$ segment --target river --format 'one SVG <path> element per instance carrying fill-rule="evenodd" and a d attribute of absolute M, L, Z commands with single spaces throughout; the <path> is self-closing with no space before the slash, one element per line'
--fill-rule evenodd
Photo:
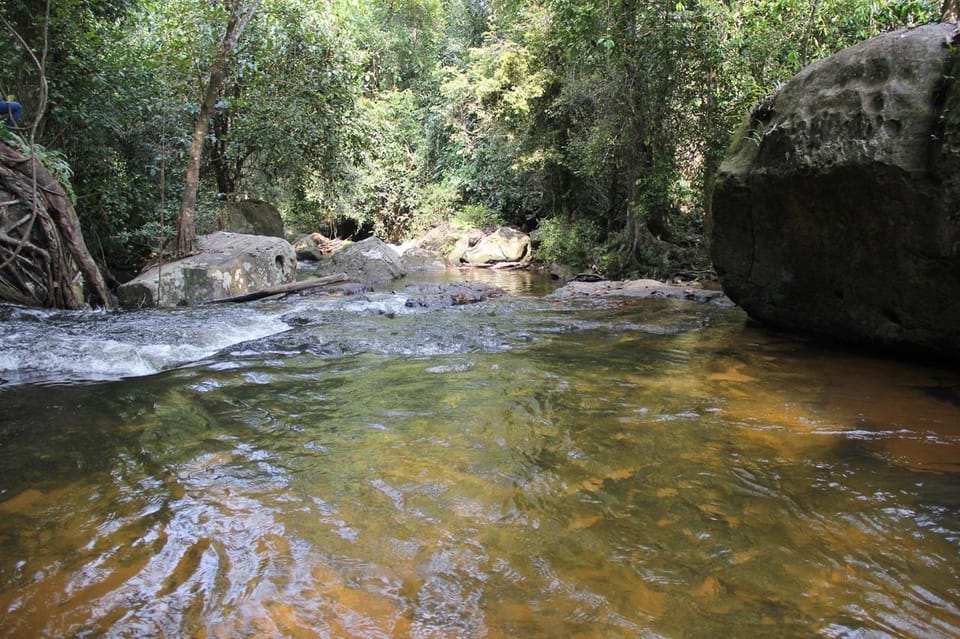
<path fill-rule="evenodd" d="M 950 368 L 906 363 L 858 354 L 751 326 L 738 309 L 667 300 L 557 299 L 542 282 L 503 275 L 496 281 L 510 293 L 478 304 L 440 309 L 410 308 L 403 287 L 352 296 L 312 295 L 237 305 L 120 313 L 76 313 L 0 308 L 0 637 L 338 637 L 497 638 L 960 637 L 960 373 Z"/>

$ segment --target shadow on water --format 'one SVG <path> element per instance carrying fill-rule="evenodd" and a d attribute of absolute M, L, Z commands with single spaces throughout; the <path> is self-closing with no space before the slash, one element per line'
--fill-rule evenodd
<path fill-rule="evenodd" d="M 447 637 L 952 637 L 960 633 L 960 413 L 955 372 L 853 355 L 746 326 L 739 311 L 658 300 L 624 303 L 509 296 L 467 307 L 406 311 L 402 294 L 386 291 L 364 297 L 263 303 L 249 310 L 269 320 L 293 312 L 306 321 L 155 374 L 101 383 L 11 386 L 0 390 L 4 414 L 0 461 L 0 636 Z"/>

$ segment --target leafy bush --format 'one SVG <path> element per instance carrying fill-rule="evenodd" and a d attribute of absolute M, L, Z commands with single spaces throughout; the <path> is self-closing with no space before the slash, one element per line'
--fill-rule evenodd
<path fill-rule="evenodd" d="M 469 204 L 459 208 L 454 215 L 454 222 L 465 228 L 491 228 L 501 226 L 506 222 L 502 216 L 496 211 L 482 204 Z"/>
<path fill-rule="evenodd" d="M 541 220 L 538 229 L 540 243 L 537 254 L 538 258 L 548 262 L 568 266 L 576 270 L 592 270 L 598 268 L 599 244 L 600 230 L 595 223 L 583 220 L 567 221 L 557 217 Z"/>

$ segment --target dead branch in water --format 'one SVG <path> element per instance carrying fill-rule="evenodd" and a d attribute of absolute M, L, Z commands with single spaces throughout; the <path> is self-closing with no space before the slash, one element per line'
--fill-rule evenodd
<path fill-rule="evenodd" d="M 244 302 L 256 300 L 275 295 L 286 294 L 302 291 L 348 280 L 348 276 L 344 273 L 335 274 L 315 279 L 274 286 L 244 294 L 207 301 L 206 304 L 234 302 Z"/>

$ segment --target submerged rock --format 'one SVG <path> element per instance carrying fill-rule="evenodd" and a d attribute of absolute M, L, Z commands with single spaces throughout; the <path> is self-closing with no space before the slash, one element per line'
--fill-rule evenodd
<path fill-rule="evenodd" d="M 958 54 L 950 44 L 956 25 L 938 24 L 884 34 L 805 68 L 776 95 L 755 107 L 720 170 L 712 203 L 709 244 L 724 291 L 754 319 L 785 328 L 820 333 L 855 342 L 942 353 L 960 353 L 960 151 L 960 92 Z"/>
<path fill-rule="evenodd" d="M 405 306 L 409 307 L 442 308 L 477 303 L 503 294 L 502 290 L 496 287 L 478 283 L 461 283 L 457 284 L 418 284 L 408 285 L 403 292 L 408 295 Z"/>
<path fill-rule="evenodd" d="M 296 256 L 288 241 L 275 237 L 219 232 L 197 238 L 198 253 L 194 255 L 150 269 L 118 288 L 117 295 L 121 306 L 126 308 L 183 306 L 248 293 L 269 287 L 294 282 L 296 275 Z"/>
<path fill-rule="evenodd" d="M 714 304 L 720 306 L 732 306 L 731 302 L 721 291 L 705 289 L 699 286 L 691 285 L 682 286 L 664 283 L 657 280 L 643 279 L 639 280 L 613 281 L 606 280 L 572 281 L 552 292 L 546 297 L 554 299 L 563 299 L 577 297 L 618 297 L 675 299 Z"/>

